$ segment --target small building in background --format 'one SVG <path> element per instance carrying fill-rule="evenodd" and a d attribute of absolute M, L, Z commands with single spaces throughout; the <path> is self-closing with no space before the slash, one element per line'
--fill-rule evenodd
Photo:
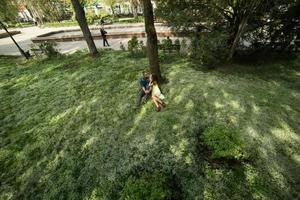
<path fill-rule="evenodd" d="M 18 18 L 19 16 L 18 21 L 21 22 L 33 22 L 34 20 L 34 19 L 31 15 L 27 8 L 22 4 L 20 4 L 19 7 Z"/>

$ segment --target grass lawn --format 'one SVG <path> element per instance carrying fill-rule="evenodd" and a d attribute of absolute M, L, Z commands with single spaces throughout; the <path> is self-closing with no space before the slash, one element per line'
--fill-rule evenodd
<path fill-rule="evenodd" d="M 64 21 L 60 22 L 48 22 L 42 25 L 45 27 L 64 27 L 75 26 L 79 26 L 77 22 L 78 21 Z"/>
<path fill-rule="evenodd" d="M 138 86 L 138 79 L 147 65 L 147 58 L 130 58 L 127 52 L 113 51 L 104 51 L 101 58 L 92 58 L 82 53 L 78 53 L 57 59 L 25 62 L 17 58 L 0 56 L 0 178 L 1 182 L 0 199 L 120 199 L 126 183 L 134 177 L 149 177 L 143 174 L 156 174 L 167 177 L 166 185 L 173 199 L 271 199 L 300 199 L 300 57 L 266 63 L 248 65 L 234 64 L 218 70 L 210 71 L 198 69 L 185 58 L 172 57 L 162 62 L 162 71 L 169 81 L 161 87 L 167 98 L 168 105 L 160 114 L 156 112 L 153 104 L 149 102 L 138 111 L 134 110 Z M 245 142 L 247 152 L 251 152 L 254 158 L 236 163 L 210 161 L 202 150 L 200 139 L 202 134 L 207 128 L 220 123 L 226 124 L 235 129 Z M 143 183 L 153 179 L 143 178 Z"/>

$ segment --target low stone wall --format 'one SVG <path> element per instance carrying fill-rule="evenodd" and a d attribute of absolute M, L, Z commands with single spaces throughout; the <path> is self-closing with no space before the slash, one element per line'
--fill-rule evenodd
<path fill-rule="evenodd" d="M 0 38 L 5 38 L 10 36 L 5 32 L 1 33 L 0 34 Z M 20 31 L 10 31 L 8 32 L 12 35 L 20 34 L 22 32 Z"/>
<path fill-rule="evenodd" d="M 71 31 L 69 30 L 67 31 L 56 31 L 41 35 L 33 39 L 32 40 L 33 43 L 40 43 L 44 41 L 55 42 L 66 42 L 79 41 L 84 40 L 84 39 L 83 35 L 61 36 L 63 37 L 52 37 L 50 36 L 58 33 L 69 32 Z M 112 39 L 127 38 L 131 38 L 135 36 L 139 38 L 145 38 L 147 33 L 143 32 L 114 32 L 107 35 L 107 39 Z M 157 32 L 157 36 L 160 37 L 180 37 L 185 35 L 183 34 L 177 33 L 170 31 L 165 31 L 163 32 Z M 102 39 L 102 37 L 99 32 L 99 34 L 92 35 L 94 39 Z M 71 30 L 74 31 L 79 31 L 77 30 Z"/>

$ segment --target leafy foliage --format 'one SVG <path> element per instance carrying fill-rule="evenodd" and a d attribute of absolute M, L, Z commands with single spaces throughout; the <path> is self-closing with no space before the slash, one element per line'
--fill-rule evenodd
<path fill-rule="evenodd" d="M 123 189 L 121 193 L 121 200 L 154 200 L 158 199 L 162 200 L 166 199 L 170 199 L 171 192 L 169 188 L 166 186 L 168 185 L 167 181 L 167 177 L 159 171 L 156 171 L 152 174 L 144 174 L 140 177 L 138 178 L 131 176 L 128 178 Z"/>
<path fill-rule="evenodd" d="M 16 19 L 18 11 L 17 5 L 15 1 L 9 0 L 3 0 L 1 1 L 0 12 L 0 20 L 4 22 L 9 22 L 14 21 L 12 22 L 16 21 Z M 1 29 L 2 29 L 1 25 L 0 28 Z"/>
<path fill-rule="evenodd" d="M 16 1 L 18 2 L 22 2 L 33 14 L 38 23 L 51 22 L 55 22 L 65 20 L 69 20 L 72 16 L 70 0 L 50 0 L 46 1 L 42 0 L 23 0 L 21 1 Z"/>
<path fill-rule="evenodd" d="M 295 0 L 282 1 L 282 0 L 271 1 L 263 0 L 232 0 L 226 1 L 220 0 L 204 1 L 206 0 L 194 1 L 185 0 L 181 1 L 165 0 L 157 0 L 158 8 L 156 12 L 159 17 L 164 19 L 174 28 L 179 32 L 189 32 L 191 37 L 202 32 L 207 33 L 204 40 L 209 40 L 214 34 L 216 30 L 227 33 L 229 37 L 225 40 L 230 51 L 227 51 L 228 55 L 227 60 L 231 59 L 234 53 L 241 49 L 253 50 L 250 48 L 255 48 L 255 44 L 259 42 L 262 47 L 274 50 L 282 49 L 285 50 L 289 49 L 296 51 L 295 41 L 299 40 L 300 20 L 299 11 L 300 5 L 299 1 Z M 244 45 L 246 41 L 252 45 Z M 222 55 L 216 55 L 216 58 L 224 56 Z"/>
<path fill-rule="evenodd" d="M 246 33 L 244 39 L 248 40 L 252 37 L 255 41 L 252 47 L 257 50 L 261 50 L 263 48 L 278 50 L 283 51 L 290 51 L 295 50 L 300 47 L 300 45 L 296 45 L 295 42 L 300 40 L 300 32 L 299 34 L 300 26 L 300 1 L 294 0 L 289 0 L 283 1 L 279 0 L 275 0 L 264 5 L 265 9 L 264 15 L 269 17 L 258 18 L 254 18 L 251 22 L 251 30 L 247 35 Z M 256 49 L 255 45 L 259 45 Z M 265 34 L 266 31 L 269 34 Z"/>
<path fill-rule="evenodd" d="M 147 50 L 142 40 L 140 42 L 136 36 L 133 36 L 128 42 L 128 50 L 133 57 L 145 56 L 147 52 Z"/>
<path fill-rule="evenodd" d="M 139 45 L 138 38 L 135 36 L 134 36 L 131 38 L 132 39 L 128 41 L 128 48 L 129 52 L 133 55 L 137 53 L 139 50 Z"/>
<path fill-rule="evenodd" d="M 123 43 L 121 41 L 120 44 L 120 50 L 125 51 L 126 51 L 126 49 Z"/>
<path fill-rule="evenodd" d="M 215 158 L 229 158 L 229 159 L 233 158 L 238 159 L 242 157 L 243 150 L 244 146 L 243 140 L 241 138 L 239 133 L 234 129 L 227 126 L 221 125 L 214 125 L 214 126 L 207 128 L 203 134 L 203 138 L 205 143 L 212 152 L 212 157 Z"/>
<path fill-rule="evenodd" d="M 213 68 L 225 62 L 226 59 L 228 54 L 228 46 L 227 42 L 228 36 L 226 33 L 216 31 L 207 35 L 203 34 L 198 37 L 194 37 L 191 42 L 190 52 L 190 56 L 193 60 L 206 66 L 210 68 Z"/>
<path fill-rule="evenodd" d="M 56 48 L 57 44 L 52 42 L 48 42 L 46 41 L 42 43 L 39 46 L 39 47 L 45 55 L 49 58 L 51 58 L 56 57 L 60 55 L 59 51 Z"/>
<path fill-rule="evenodd" d="M 163 39 L 162 42 L 162 46 L 163 50 L 167 50 L 167 51 L 171 52 L 173 48 L 173 44 L 172 40 L 168 37 L 167 39 Z"/>
<path fill-rule="evenodd" d="M 174 45 L 176 46 L 176 50 L 178 54 L 179 53 L 181 48 L 180 40 L 178 39 L 177 38 L 174 42 Z"/>

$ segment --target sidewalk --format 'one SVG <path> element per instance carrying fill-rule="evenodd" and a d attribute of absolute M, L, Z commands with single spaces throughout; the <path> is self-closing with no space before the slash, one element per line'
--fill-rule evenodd
<path fill-rule="evenodd" d="M 80 26 L 70 26 L 72 27 L 42 28 L 38 27 L 18 28 L 9 29 L 9 31 L 20 30 L 21 34 L 13 36 L 20 46 L 26 51 L 30 49 L 31 39 L 32 39 L 40 35 L 55 31 L 80 29 Z M 144 30 L 144 26 L 143 23 L 137 23 L 135 24 L 122 24 L 106 25 L 105 28 L 108 29 L 108 32 L 133 31 L 140 32 Z M 20 55 L 19 51 L 9 36 L 8 38 L 4 38 L 0 39 L 0 55 Z M 71 52 L 78 49 L 87 48 L 85 41 L 80 41 L 76 42 L 64 42 L 58 43 L 58 48 L 61 49 L 63 53 Z M 128 38 L 124 39 L 114 39 L 110 40 L 111 45 L 113 49 L 118 49 L 121 41 L 125 44 L 127 44 Z M 103 42 L 99 40 L 95 40 L 96 46 L 100 47 Z M 99 26 L 94 25 L 89 27 L 92 29 L 98 29 Z M 159 30 L 161 24 L 156 24 Z"/>

